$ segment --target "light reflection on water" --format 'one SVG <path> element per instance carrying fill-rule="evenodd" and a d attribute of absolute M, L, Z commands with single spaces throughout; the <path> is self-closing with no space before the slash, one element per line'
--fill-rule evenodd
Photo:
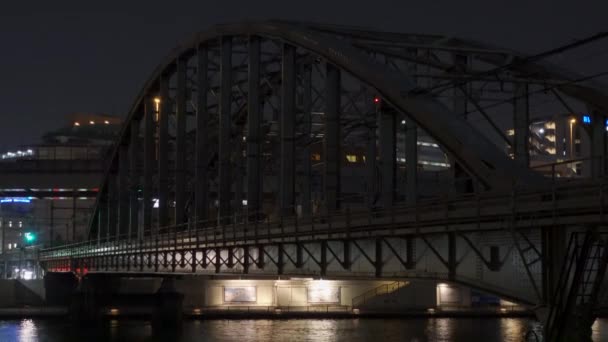
<path fill-rule="evenodd" d="M 455 318 L 415 319 L 295 319 L 273 320 L 186 320 L 180 329 L 154 325 L 148 321 L 126 320 L 114 320 L 95 326 L 76 326 L 65 320 L 38 320 L 0 321 L 0 342 L 9 341 L 27 342 L 52 341 L 126 341 L 130 342 L 145 341 L 193 342 L 198 341 L 208 342 L 225 341 L 251 342 L 258 341 L 291 341 L 295 342 L 314 341 L 364 341 L 385 342 L 402 341 L 417 342 L 454 341 L 515 342 L 524 341 L 524 335 L 529 328 L 540 331 L 540 325 L 536 322 L 526 319 L 514 318 L 481 318 L 477 319 Z M 603 319 L 593 325 L 594 341 L 608 340 L 608 320 Z"/>

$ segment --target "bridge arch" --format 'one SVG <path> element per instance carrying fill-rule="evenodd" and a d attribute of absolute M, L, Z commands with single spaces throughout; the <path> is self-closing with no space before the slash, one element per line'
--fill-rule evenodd
<path fill-rule="evenodd" d="M 350 213 L 384 228 L 393 210 L 403 210 L 405 221 L 423 214 L 447 216 L 455 206 L 465 211 L 480 204 L 474 201 L 437 204 L 434 196 L 422 196 L 422 181 L 434 177 L 447 177 L 451 184 L 437 182 L 433 195 L 451 195 L 476 189 L 496 197 L 516 185 L 529 188 L 543 186 L 543 177 L 528 169 L 528 127 L 530 120 L 528 93 L 548 87 L 569 108 L 571 98 L 593 108 L 600 119 L 608 108 L 606 97 L 597 87 L 575 81 L 579 78 L 550 66 L 509 61 L 526 60 L 520 54 L 467 41 L 439 36 L 372 32 L 357 28 L 275 21 L 216 26 L 181 43 L 155 70 L 133 103 L 110 160 L 90 224 L 88 247 L 96 249 L 145 246 L 157 239 L 203 231 L 204 241 L 196 235 L 196 248 L 207 249 L 207 237 L 227 239 L 226 227 L 232 227 L 234 236 L 252 234 L 251 225 L 267 224 L 279 234 L 289 222 L 293 227 L 320 225 L 327 229 L 347 229 L 331 220 L 339 216 L 350 222 Z M 497 84 L 489 93 L 510 92 L 503 101 L 513 108 L 514 139 L 506 136 L 498 115 L 491 116 L 479 98 L 477 81 Z M 475 221 L 466 221 L 463 232 L 442 234 L 441 247 L 461 245 L 458 249 L 473 250 L 484 263 L 495 242 L 484 242 L 481 235 L 474 241 Z M 434 269 L 453 268 L 448 278 L 455 281 L 458 262 L 436 252 L 429 241 L 415 237 L 433 261 Z M 429 176 L 419 158 L 420 146 L 436 148 L 448 161 L 429 161 L 445 168 Z M 497 254 L 504 259 L 509 256 L 513 269 L 527 263 L 508 244 Z M 269 230 L 266 243 L 277 258 L 285 254 L 278 240 L 271 240 Z M 484 132 L 469 119 L 472 111 L 478 111 L 490 132 Z M 531 246 L 540 243 L 541 235 L 534 231 L 534 237 L 524 236 Z M 501 222 L 486 223 L 491 231 L 506 230 Z M 505 144 L 514 147 L 515 161 L 501 148 Z M 259 237 L 256 229 L 254 237 L 239 247 L 241 252 Z M 441 98 L 447 92 L 456 94 L 449 105 Z M 420 233 L 420 227 L 407 226 L 407 234 Z M 455 227 L 447 223 L 428 228 L 438 230 Z M 511 196 L 499 197 L 500 203 L 513 203 Z M 137 257 L 127 251 L 125 257 L 137 263 Z M 223 263 L 217 271 L 235 266 Z M 359 222 L 362 235 L 367 223 Z M 340 231 L 340 239 L 352 231 Z M 84 258 L 95 259 L 89 250 Z M 398 206 L 400 202 L 410 205 L 405 209 Z M 458 187 L 461 178 L 468 186 Z M 232 253 L 229 248 L 216 254 Z M 381 238 L 390 238 L 380 229 Z M 150 254 L 147 261 L 159 259 Z M 419 141 L 424 134 L 429 140 Z"/>

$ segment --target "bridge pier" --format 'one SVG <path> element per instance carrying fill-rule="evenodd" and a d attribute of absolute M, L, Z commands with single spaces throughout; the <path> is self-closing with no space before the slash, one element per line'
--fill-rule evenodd
<path fill-rule="evenodd" d="M 155 321 L 163 325 L 177 325 L 181 323 L 183 312 L 183 301 L 184 295 L 178 292 L 175 285 L 175 278 L 171 277 L 165 277 L 163 280 L 159 289 L 156 294 L 156 306 L 154 316 Z"/>

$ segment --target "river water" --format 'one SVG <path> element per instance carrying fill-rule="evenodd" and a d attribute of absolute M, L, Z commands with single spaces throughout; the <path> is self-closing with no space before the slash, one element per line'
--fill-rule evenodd
<path fill-rule="evenodd" d="M 65 320 L 32 319 L 0 321 L 0 342 L 36 342 L 40 341 L 57 342 L 121 341 L 134 342 L 140 341 L 196 342 L 226 341 L 251 342 L 256 341 L 372 341 L 376 342 L 411 341 L 476 341 L 491 342 L 506 341 L 513 342 L 524 341 L 524 334 L 530 328 L 538 330 L 540 326 L 532 320 L 519 318 L 487 318 L 479 319 L 456 318 L 419 319 L 296 319 L 274 320 L 186 320 L 180 329 L 153 326 L 150 322 L 135 320 L 117 320 L 99 324 L 95 327 L 78 327 Z M 594 326 L 594 341 L 608 341 L 608 319 L 597 320 Z"/>

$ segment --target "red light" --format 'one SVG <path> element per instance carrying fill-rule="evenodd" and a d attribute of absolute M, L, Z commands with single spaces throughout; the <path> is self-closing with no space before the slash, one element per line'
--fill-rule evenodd
<path fill-rule="evenodd" d="M 378 97 L 374 97 L 374 103 L 380 103 L 380 98 Z"/>

